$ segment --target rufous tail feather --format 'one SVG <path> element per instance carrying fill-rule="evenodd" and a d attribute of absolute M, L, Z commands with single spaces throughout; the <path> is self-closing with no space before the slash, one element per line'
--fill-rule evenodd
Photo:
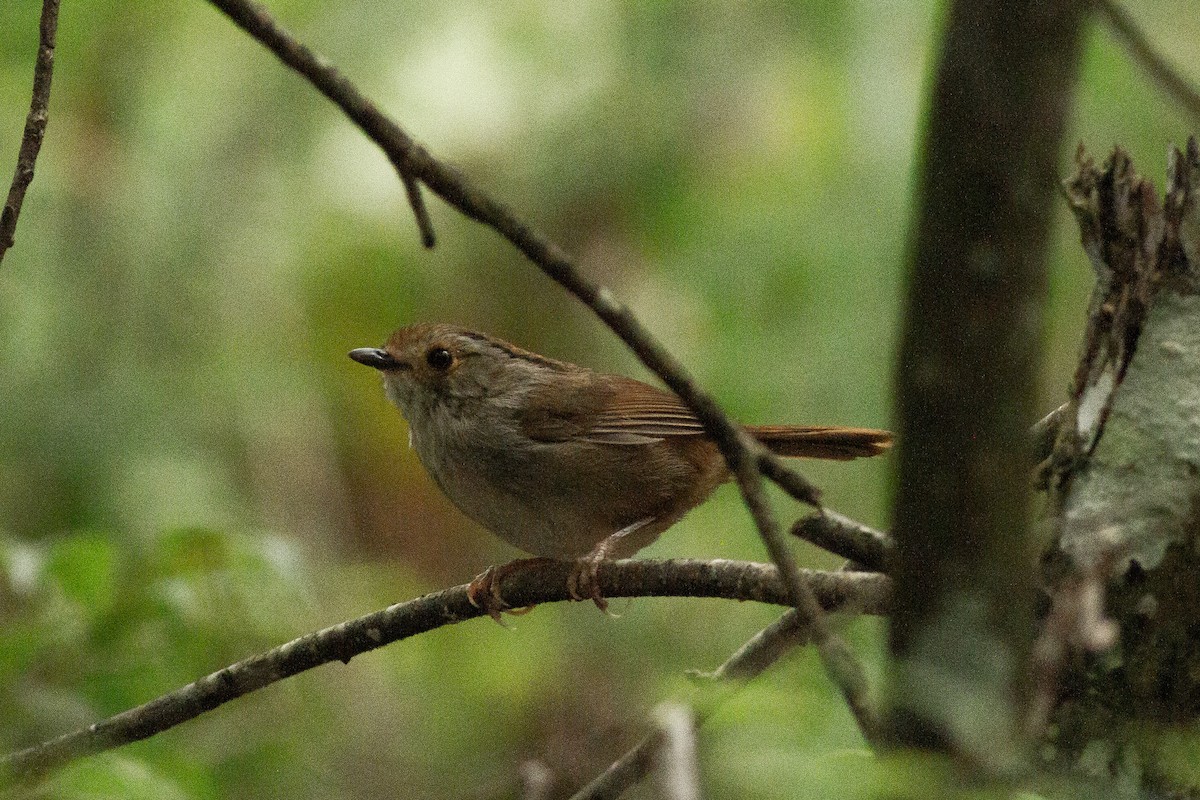
<path fill-rule="evenodd" d="M 892 434 L 888 431 L 860 428 L 809 426 L 748 426 L 747 430 L 756 439 L 774 453 L 781 456 L 844 460 L 878 455 L 888 449 L 892 442 Z"/>

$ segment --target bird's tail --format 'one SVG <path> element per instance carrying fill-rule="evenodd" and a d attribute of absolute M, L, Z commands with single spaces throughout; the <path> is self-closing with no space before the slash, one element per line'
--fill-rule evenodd
<path fill-rule="evenodd" d="M 810 426 L 748 426 L 747 430 L 756 439 L 774 453 L 782 456 L 842 460 L 875 456 L 889 448 L 892 442 L 892 435 L 889 431 L 861 428 Z"/>

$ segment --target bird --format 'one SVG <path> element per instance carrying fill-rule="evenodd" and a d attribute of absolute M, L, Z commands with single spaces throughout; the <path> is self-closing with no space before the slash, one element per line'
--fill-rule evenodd
<path fill-rule="evenodd" d="M 652 542 L 731 477 L 723 456 L 695 414 L 675 394 L 637 380 L 546 357 L 487 334 L 444 323 L 416 323 L 397 329 L 383 347 L 356 348 L 348 356 L 381 372 L 386 396 L 409 423 L 409 444 L 435 483 L 459 510 L 502 539 L 536 558 L 487 570 L 472 582 L 467 596 L 499 621 L 499 610 L 507 610 L 499 596 L 499 581 L 505 574 L 543 559 L 576 561 L 569 588 L 575 599 L 591 599 L 603 610 L 607 606 L 598 588 L 597 572 L 605 560 L 631 556 Z M 782 456 L 842 460 L 879 455 L 890 446 L 893 434 L 883 430 L 841 426 L 751 425 L 744 429 L 770 451 Z"/>

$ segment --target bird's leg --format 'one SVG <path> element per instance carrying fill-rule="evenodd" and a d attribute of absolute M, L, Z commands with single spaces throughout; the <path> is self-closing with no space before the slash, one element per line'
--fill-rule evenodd
<path fill-rule="evenodd" d="M 467 589 L 467 597 L 471 605 L 488 614 L 494 621 L 503 626 L 501 613 L 506 612 L 516 615 L 527 613 L 534 607 L 530 606 L 520 609 L 514 609 L 505 602 L 500 594 L 500 584 L 508 576 L 516 572 L 537 567 L 547 563 L 553 563 L 553 559 L 543 558 L 517 559 L 499 566 L 491 566 L 471 581 Z"/>
<path fill-rule="evenodd" d="M 608 603 L 600 592 L 598 573 L 600 565 L 611 557 L 623 540 L 655 520 L 655 517 L 648 517 L 630 524 L 604 539 L 586 555 L 577 560 L 568 580 L 567 589 L 574 600 L 591 599 L 601 611 L 607 612 Z"/>

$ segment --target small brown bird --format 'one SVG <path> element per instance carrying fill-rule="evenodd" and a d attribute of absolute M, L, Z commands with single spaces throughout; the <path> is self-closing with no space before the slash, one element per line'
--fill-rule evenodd
<path fill-rule="evenodd" d="M 675 395 L 639 381 L 547 358 L 488 335 L 445 324 L 417 324 L 398 329 L 383 348 L 358 348 L 349 357 L 382 373 L 386 394 L 410 423 L 410 444 L 439 487 L 461 511 L 509 543 L 540 558 L 581 560 L 571 587 L 605 607 L 594 578 L 603 559 L 627 557 L 648 545 L 730 477 L 724 459 L 694 414 Z M 843 460 L 880 454 L 891 444 L 891 433 L 875 429 L 808 426 L 747 426 L 748 433 L 781 456 Z M 497 573 L 491 569 L 472 582 L 471 601 L 498 617 Z"/>

